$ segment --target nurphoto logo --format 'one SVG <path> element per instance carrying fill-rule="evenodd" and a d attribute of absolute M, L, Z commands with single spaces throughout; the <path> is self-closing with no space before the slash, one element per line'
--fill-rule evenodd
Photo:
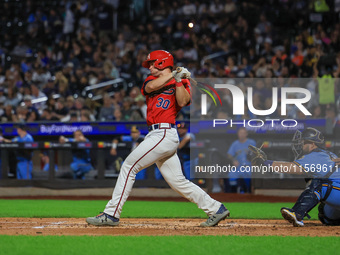
<path fill-rule="evenodd" d="M 247 98 L 241 89 L 235 85 L 227 84 L 215 84 L 213 88 L 220 89 L 227 89 L 230 91 L 232 99 L 232 111 L 233 115 L 245 115 L 245 102 L 247 102 L 248 110 L 253 114 L 257 116 L 268 116 L 275 112 L 278 108 L 279 90 L 276 86 L 272 88 L 272 106 L 268 109 L 255 109 L 253 102 L 253 87 L 247 87 Z M 281 116 L 287 116 L 287 105 L 293 105 L 305 115 L 310 116 L 312 115 L 303 104 L 309 102 L 311 98 L 311 93 L 308 89 L 297 87 L 282 87 L 280 90 L 280 99 Z M 213 128 L 217 125 L 223 125 L 228 124 L 232 127 L 234 125 L 240 125 L 252 127 L 259 127 L 263 126 L 265 122 L 270 122 L 273 127 L 275 122 L 280 122 L 281 125 L 285 127 L 295 127 L 299 123 L 293 119 L 264 119 L 266 120 L 258 119 L 242 120 L 214 119 L 213 124 Z M 201 115 L 207 115 L 207 94 L 201 94 Z M 288 94 L 300 94 L 300 98 L 290 98 Z"/>

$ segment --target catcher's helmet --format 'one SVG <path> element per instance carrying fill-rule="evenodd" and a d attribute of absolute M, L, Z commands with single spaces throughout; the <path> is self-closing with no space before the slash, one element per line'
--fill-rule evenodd
<path fill-rule="evenodd" d="M 323 144 L 324 140 L 324 137 L 322 133 L 316 129 L 315 128 L 307 127 L 302 133 L 302 139 L 308 141 L 312 142 L 318 145 Z"/>
<path fill-rule="evenodd" d="M 157 50 L 150 53 L 147 58 L 142 64 L 143 67 L 148 68 L 150 67 L 150 63 L 148 62 L 155 61 L 154 65 L 155 67 L 156 68 L 162 70 L 168 67 L 170 67 L 172 70 L 174 63 L 173 56 L 168 52 L 164 50 Z"/>
<path fill-rule="evenodd" d="M 307 141 L 315 143 L 318 147 L 322 146 L 324 142 L 324 137 L 322 133 L 318 130 L 314 128 L 309 127 L 302 131 L 302 132 L 298 130 L 295 132 L 292 142 L 292 149 L 296 159 L 302 156 L 304 141 Z"/>

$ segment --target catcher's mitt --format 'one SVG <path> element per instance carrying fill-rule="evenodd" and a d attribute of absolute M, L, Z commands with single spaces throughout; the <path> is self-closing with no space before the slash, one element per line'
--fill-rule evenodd
<path fill-rule="evenodd" d="M 251 164 L 254 166 L 262 166 L 263 164 L 267 159 L 267 155 L 261 149 L 251 145 L 248 146 L 248 147 L 251 152 Z"/>

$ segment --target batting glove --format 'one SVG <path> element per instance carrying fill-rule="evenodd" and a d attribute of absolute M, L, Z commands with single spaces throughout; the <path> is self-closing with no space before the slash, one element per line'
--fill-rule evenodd
<path fill-rule="evenodd" d="M 191 77 L 191 73 L 189 72 L 187 68 L 181 67 L 178 68 L 174 71 L 172 73 L 173 77 L 175 78 L 176 82 L 181 82 L 181 79 L 187 79 Z M 178 70 L 179 68 L 179 72 Z"/>
<path fill-rule="evenodd" d="M 176 70 L 172 72 L 172 75 L 177 83 L 181 82 L 181 79 L 180 72 L 177 72 Z"/>

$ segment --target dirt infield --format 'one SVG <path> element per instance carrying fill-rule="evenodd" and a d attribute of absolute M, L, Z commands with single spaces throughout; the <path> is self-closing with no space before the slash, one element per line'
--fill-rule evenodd
<path fill-rule="evenodd" d="M 127 236 L 136 235 L 149 235 L 158 236 L 181 235 L 235 235 L 258 236 L 270 235 L 283 236 L 340 236 L 340 226 L 335 227 L 323 226 L 318 221 L 306 221 L 305 227 L 299 228 L 294 227 L 284 220 L 260 220 L 238 219 L 231 219 L 221 222 L 217 227 L 209 228 L 202 228 L 198 226 L 203 219 L 130 219 L 132 218 L 121 219 L 120 225 L 115 227 L 98 227 L 88 225 L 83 218 L 0 218 L 0 235 L 88 235 L 93 236 L 110 235 L 114 236 L 119 235 Z"/>
<path fill-rule="evenodd" d="M 166 236 L 173 235 L 233 235 L 256 236 L 270 235 L 283 236 L 340 236 L 340 226 L 335 227 L 323 226 L 319 221 L 305 221 L 305 227 L 301 228 L 296 228 L 284 220 L 232 219 L 228 219 L 220 223 L 217 227 L 209 228 L 202 228 L 198 226 L 205 219 L 139 219 L 125 218 L 121 219 L 120 225 L 115 227 L 99 227 L 91 226 L 86 223 L 84 218 L 0 218 L 0 235 L 85 235 L 96 236 L 109 235 L 116 236 L 121 235 L 125 236 L 138 235 Z M 220 201 L 231 202 L 295 202 L 296 198 L 292 197 L 259 196 L 247 194 L 222 194 L 212 194 L 212 197 Z M 52 199 L 85 200 L 108 200 L 110 197 L 96 197 L 92 196 L 88 197 L 64 197 L 60 196 L 42 197 L 26 197 L 6 197 L 6 199 Z M 166 197 L 150 199 L 150 197 L 130 197 L 129 200 L 176 201 L 188 201 L 182 198 L 176 198 Z"/>

